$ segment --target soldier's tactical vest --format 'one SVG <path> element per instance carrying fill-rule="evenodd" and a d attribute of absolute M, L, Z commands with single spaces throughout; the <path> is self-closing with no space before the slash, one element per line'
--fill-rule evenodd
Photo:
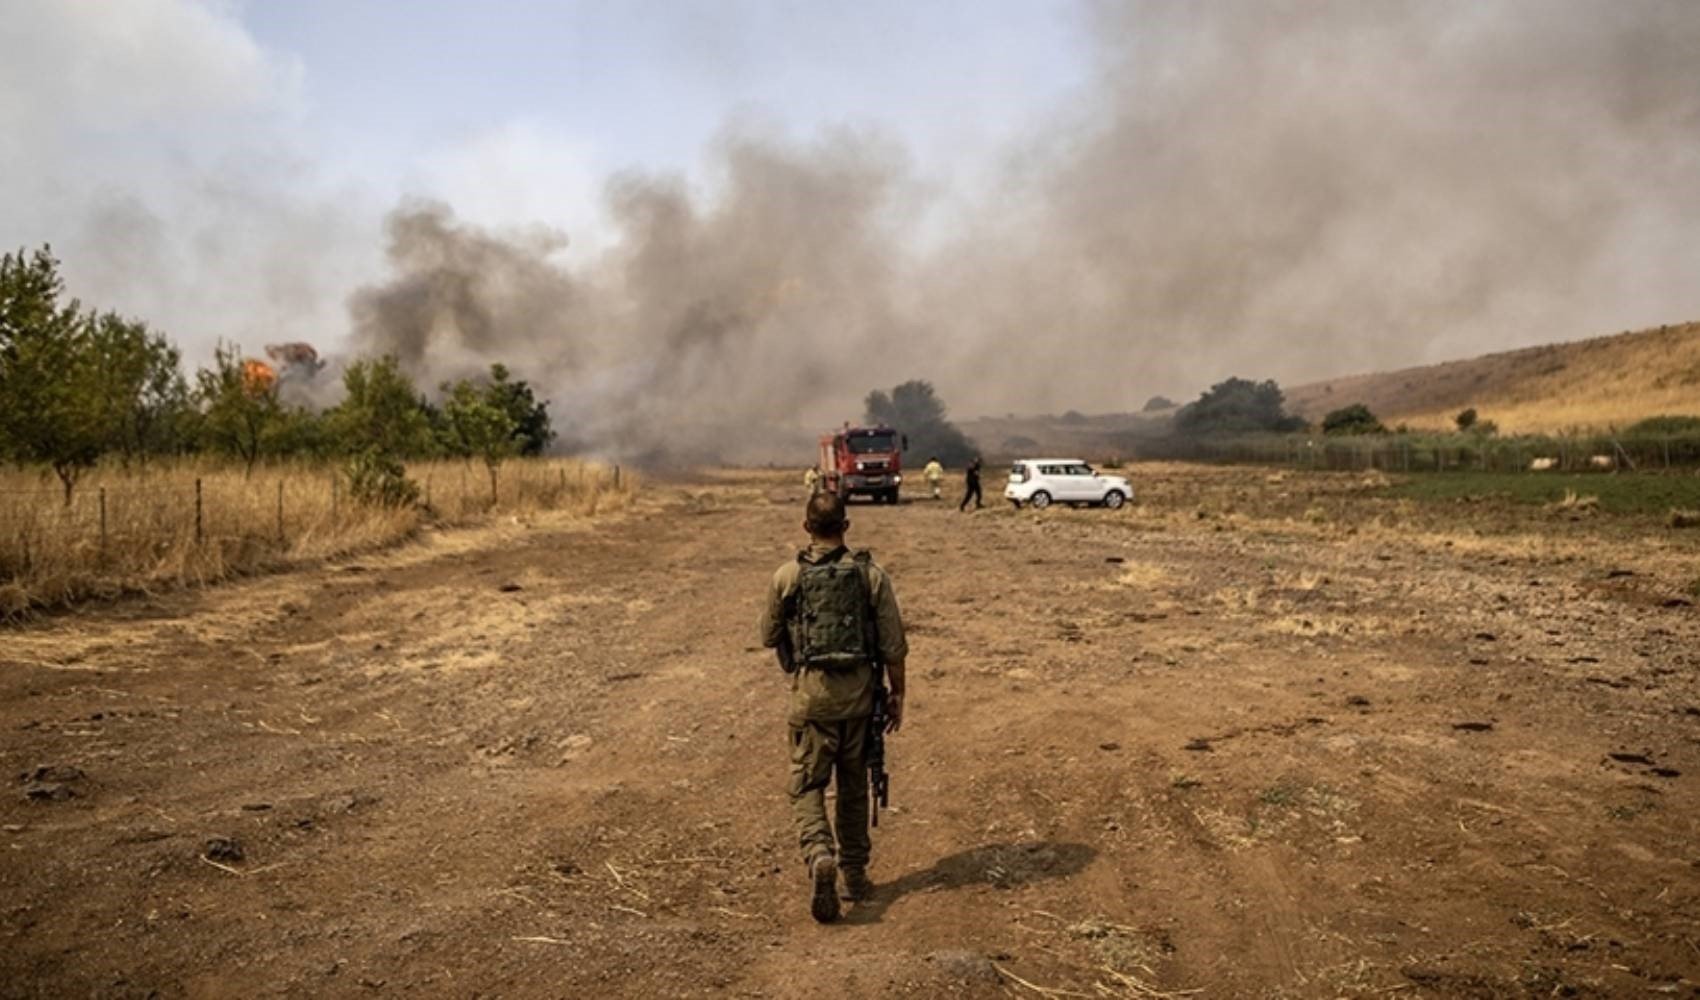
<path fill-rule="evenodd" d="M 840 547 L 817 563 L 808 563 L 803 552 L 799 554 L 800 569 L 790 622 L 795 665 L 826 670 L 846 670 L 872 663 L 877 655 L 877 634 L 867 573 L 870 555 L 860 550 L 846 560 L 847 549 Z"/>

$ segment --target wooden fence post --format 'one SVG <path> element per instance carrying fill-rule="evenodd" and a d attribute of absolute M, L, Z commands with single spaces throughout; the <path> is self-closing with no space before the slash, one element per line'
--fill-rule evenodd
<path fill-rule="evenodd" d="M 613 485 L 615 490 L 620 489 L 621 479 L 621 468 L 617 463 L 613 470 Z"/>
<path fill-rule="evenodd" d="M 100 550 L 100 557 L 102 562 L 106 562 L 108 551 L 108 525 L 106 491 L 105 487 L 101 487 L 98 494 L 99 504 Z"/>
<path fill-rule="evenodd" d="M 195 481 L 195 538 L 197 546 L 204 542 L 203 488 L 201 478 L 197 477 Z"/>
<path fill-rule="evenodd" d="M 285 543 L 284 508 L 284 485 L 281 478 L 277 484 L 276 521 L 278 543 L 281 549 Z"/>

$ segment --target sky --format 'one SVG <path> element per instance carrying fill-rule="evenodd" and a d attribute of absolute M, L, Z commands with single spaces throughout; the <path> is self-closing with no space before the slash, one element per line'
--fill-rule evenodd
<path fill-rule="evenodd" d="M 403 2 L 359 0 L 0 0 L 0 245 L 52 244 L 79 299 L 149 320 L 202 362 L 217 342 L 311 341 L 331 355 L 394 352 L 427 384 L 501 359 L 538 382 L 582 431 L 640 451 L 682 424 L 837 422 L 869 388 L 928 377 L 958 414 L 1135 410 L 1150 393 L 1185 398 L 1230 374 L 1295 382 L 1697 318 L 1700 292 L 1700 5 L 1684 0 L 1017 0 L 833 3 L 810 0 Z"/>

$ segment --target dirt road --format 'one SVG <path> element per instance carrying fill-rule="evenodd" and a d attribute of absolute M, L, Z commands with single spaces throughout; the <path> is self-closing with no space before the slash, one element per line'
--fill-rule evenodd
<path fill-rule="evenodd" d="M 1655 529 L 1608 532 L 1535 512 L 1424 511 L 1377 498 L 1351 477 L 1267 478 L 1261 473 L 1152 467 L 1131 470 L 1146 495 L 1130 510 L 957 513 L 949 504 L 854 508 L 851 535 L 893 572 L 912 632 L 910 725 L 890 742 L 894 804 L 876 834 L 877 898 L 832 927 L 813 924 L 786 814 L 782 675 L 753 643 L 757 600 L 770 571 L 800 543 L 793 477 L 741 474 L 657 486 L 625 517 L 595 524 L 542 521 L 447 534 L 358 562 L 96 609 L 0 634 L 0 748 L 11 784 L 0 805 L 0 996 L 189 996 L 1045 996 L 1700 995 L 1700 613 L 1679 595 L 1698 570 L 1692 540 Z"/>

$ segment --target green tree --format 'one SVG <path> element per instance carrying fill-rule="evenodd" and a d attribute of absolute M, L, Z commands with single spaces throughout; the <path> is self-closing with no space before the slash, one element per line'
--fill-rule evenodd
<path fill-rule="evenodd" d="M 1384 434 L 1388 431 L 1379 420 L 1365 404 L 1357 403 L 1331 411 L 1324 418 L 1321 425 L 1324 434 L 1334 435 Z"/>
<path fill-rule="evenodd" d="M 928 381 L 911 380 L 894 387 L 890 394 L 876 389 L 865 397 L 865 417 L 868 422 L 892 427 L 908 438 L 912 450 L 921 455 L 938 457 L 943 464 L 955 466 L 965 464 L 977 455 L 976 447 L 947 417 L 947 408 Z"/>
<path fill-rule="evenodd" d="M 214 451 L 238 458 L 244 463 L 245 474 L 250 475 L 257 460 L 273 440 L 274 426 L 283 415 L 275 383 L 258 381 L 248 374 L 240 347 L 222 342 L 215 349 L 213 367 L 198 370 L 196 394 L 202 416 L 200 427 L 204 439 Z"/>
<path fill-rule="evenodd" d="M 276 417 L 266 428 L 261 449 L 267 454 L 277 456 L 297 456 L 321 459 L 339 454 L 341 450 L 325 414 L 306 407 L 286 406 L 280 408 Z"/>
<path fill-rule="evenodd" d="M 344 371 L 345 398 L 326 414 L 323 422 L 329 447 L 349 457 L 346 469 L 351 496 L 362 503 L 387 506 L 407 506 L 418 502 L 419 486 L 407 477 L 403 459 L 432 454 L 437 448 L 426 401 L 392 355 L 374 359 L 358 359 Z"/>
<path fill-rule="evenodd" d="M 98 396 L 107 409 L 104 420 L 113 436 L 110 446 L 120 452 L 127 461 L 144 459 L 147 455 L 183 451 L 191 404 L 188 384 L 180 368 L 181 353 L 164 335 L 151 332 L 145 323 L 105 312 L 89 321 L 89 338 L 99 381 Z"/>
<path fill-rule="evenodd" d="M 547 410 L 547 402 L 537 400 L 529 384 L 523 380 L 511 381 L 509 370 L 500 363 L 491 365 L 487 397 L 507 414 L 514 426 L 514 435 L 517 453 L 528 457 L 541 455 L 555 437 Z"/>
<path fill-rule="evenodd" d="M 1237 377 L 1218 383 L 1202 394 L 1199 399 L 1180 408 L 1173 418 L 1175 429 L 1191 434 L 1219 434 L 1264 432 L 1285 433 L 1303 429 L 1305 424 L 1302 418 L 1285 414 L 1284 395 L 1274 381 L 1255 382 Z"/>
<path fill-rule="evenodd" d="M 90 323 L 81 316 L 77 302 L 60 303 L 64 288 L 52 250 L 45 246 L 26 257 L 24 251 L 0 256 L 0 453 L 14 461 L 46 463 L 59 478 L 68 506 L 80 475 L 95 464 L 112 435 L 111 409 L 102 398 L 98 359 L 91 346 Z"/>
<path fill-rule="evenodd" d="M 1169 409 L 1173 409 L 1176 405 L 1173 401 L 1162 395 L 1156 395 L 1151 397 L 1147 400 L 1142 408 L 1142 412 L 1152 412 Z"/>
<path fill-rule="evenodd" d="M 1460 412 L 1455 416 L 1454 421 L 1457 428 L 1461 431 L 1467 431 L 1478 421 L 1478 414 L 1475 408 L 1471 407 Z"/>
<path fill-rule="evenodd" d="M 464 379 L 442 387 L 445 394 L 443 413 L 449 432 L 449 448 L 455 454 L 468 460 L 475 457 L 484 460 L 490 479 L 492 505 L 498 500 L 498 471 L 502 461 L 518 452 L 520 446 L 515 422 L 489 386 Z"/>
<path fill-rule="evenodd" d="M 402 371 L 394 356 L 354 361 L 343 373 L 344 400 L 326 414 L 328 430 L 335 447 L 346 454 L 373 452 L 398 459 L 429 455 L 435 450 L 430 417 L 424 398 Z"/>

